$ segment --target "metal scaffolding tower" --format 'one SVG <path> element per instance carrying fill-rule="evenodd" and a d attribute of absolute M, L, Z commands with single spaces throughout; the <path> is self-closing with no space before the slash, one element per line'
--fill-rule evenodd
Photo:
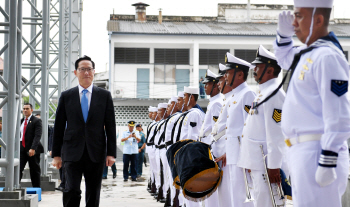
<path fill-rule="evenodd" d="M 48 152 L 48 125 L 54 122 L 57 100 L 62 91 L 77 85 L 73 72 L 75 60 L 81 55 L 81 22 L 82 4 L 81 0 L 5 0 L 4 8 L 0 6 L 0 12 L 3 17 L 4 21 L 0 23 L 0 38 L 4 38 L 4 45 L 0 50 L 0 56 L 3 56 L 4 62 L 4 69 L 3 74 L 0 78 L 0 82 L 3 87 L 3 91 L 0 91 L 0 107 L 3 111 L 3 129 L 2 138 L 0 142 L 2 149 L 0 162 L 1 172 L 5 177 L 5 191 L 12 191 L 20 187 L 19 178 L 20 129 L 20 124 L 22 104 L 22 94 L 29 94 L 29 102 L 34 106 L 40 107 L 34 110 L 34 113 L 40 113 L 43 126 L 43 133 L 41 141 L 44 147 L 44 151 Z M 41 176 L 47 176 L 47 158 L 46 153 L 41 155 Z M 31 10 L 29 15 L 22 17 L 23 12 L 23 8 Z"/>

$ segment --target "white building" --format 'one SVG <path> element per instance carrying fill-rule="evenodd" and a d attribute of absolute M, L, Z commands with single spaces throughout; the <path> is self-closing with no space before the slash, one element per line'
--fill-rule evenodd
<path fill-rule="evenodd" d="M 112 14 L 106 26 L 110 36 L 110 90 L 114 99 L 115 107 L 123 107 L 136 105 L 144 110 L 150 105 L 154 105 L 164 99 L 168 98 L 183 90 L 183 86 L 198 86 L 200 77 L 204 77 L 206 69 L 210 69 L 216 73 L 218 72 L 218 63 L 224 63 L 224 56 L 226 52 L 248 61 L 255 59 L 256 51 L 260 44 L 272 51 L 272 43 L 275 39 L 278 15 L 283 10 L 293 10 L 293 5 L 256 5 L 234 4 L 218 4 L 218 17 L 180 16 L 161 16 L 161 10 L 159 16 L 154 15 L 146 16 L 146 10 L 147 4 L 140 3 L 136 5 L 136 15 L 120 15 Z M 335 32 L 339 39 L 347 56 L 350 49 L 350 27 L 349 20 L 332 19 L 330 30 Z M 257 85 L 250 73 L 247 83 L 254 89 Z M 207 100 L 200 100 L 199 104 L 204 108 L 207 104 Z M 124 121 L 118 118 L 117 120 L 120 124 Z M 295 42 L 301 44 L 298 40 L 294 38 Z M 139 120 L 143 123 L 144 116 Z"/>

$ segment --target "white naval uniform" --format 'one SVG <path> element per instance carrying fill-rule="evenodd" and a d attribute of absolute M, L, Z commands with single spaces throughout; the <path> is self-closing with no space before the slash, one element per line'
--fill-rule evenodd
<path fill-rule="evenodd" d="M 263 159 L 260 145 L 262 145 L 264 150 L 264 154 L 268 156 L 266 160 L 268 169 L 277 169 L 282 167 L 282 163 L 286 146 L 284 142 L 284 137 L 282 133 L 281 126 L 282 107 L 285 97 L 285 92 L 281 88 L 273 97 L 254 110 L 250 109 L 243 131 L 241 141 L 241 147 L 239 159 L 237 165 L 239 167 L 251 170 L 251 175 L 253 183 L 254 207 L 271 207 L 272 203 L 270 196 L 269 188 L 266 181 L 263 176 L 265 173 L 265 168 L 263 164 Z M 259 85 L 259 93 L 254 101 L 259 103 L 272 93 L 279 85 L 277 78 L 273 78 L 264 83 Z M 284 202 L 277 197 L 279 196 L 275 196 L 276 204 L 280 205 Z M 277 187 L 276 184 L 272 184 L 274 190 Z M 277 195 L 277 192 L 273 193 Z"/>
<path fill-rule="evenodd" d="M 203 124 L 200 131 L 199 137 L 201 138 L 201 142 L 203 142 L 207 144 L 211 144 L 210 133 L 211 135 L 212 129 L 212 128 L 216 122 L 219 116 L 221 108 L 223 104 L 223 98 L 224 98 L 223 94 L 219 93 L 218 94 L 210 98 L 209 101 Z"/>
<path fill-rule="evenodd" d="M 200 131 L 200 135 L 201 141 L 207 144 L 211 144 L 212 142 L 211 135 L 212 129 L 214 125 L 218 119 L 220 113 L 221 107 L 222 109 L 224 95 L 220 93 L 210 98 L 202 127 Z M 211 196 L 206 199 L 205 200 L 205 207 L 216 207 L 219 205 L 218 200 L 218 195 L 216 190 Z"/>
<path fill-rule="evenodd" d="M 180 112 L 176 112 L 170 119 L 167 124 L 166 126 L 165 133 L 165 143 L 169 143 L 166 145 L 170 144 L 166 149 L 168 149 L 169 148 L 171 144 L 168 142 L 171 141 L 172 141 L 171 138 L 172 129 L 174 128 L 174 124 L 175 124 L 179 117 L 182 113 Z M 175 197 L 176 193 L 176 189 L 173 184 L 174 179 L 172 177 L 171 170 L 169 165 L 167 162 L 168 176 L 168 181 L 170 189 L 171 206 L 172 204 L 173 206 L 173 200 Z"/>
<path fill-rule="evenodd" d="M 212 148 L 212 152 L 214 157 L 218 158 L 226 153 L 225 141 L 226 137 L 226 128 L 227 130 L 226 123 L 228 118 L 227 113 L 229 107 L 228 104 L 233 96 L 233 91 L 224 94 L 223 104 L 220 113 L 219 117 L 212 130 L 211 138 L 213 141 L 215 137 L 220 139 L 213 143 Z M 222 177 L 221 182 L 216 192 L 218 197 L 216 205 L 221 207 L 225 206 L 230 207 L 232 206 L 231 199 L 232 192 L 231 192 L 229 171 L 227 166 L 222 167 L 222 162 L 217 163 L 221 168 L 223 172 L 223 176 Z"/>
<path fill-rule="evenodd" d="M 246 81 L 232 90 L 233 93 L 229 100 L 227 109 L 226 136 L 225 144 L 226 150 L 226 161 L 228 174 L 230 183 L 231 195 L 231 200 L 232 206 L 237 207 L 253 207 L 252 203 L 244 203 L 246 195 L 243 173 L 241 168 L 237 167 L 237 163 L 239 155 L 240 147 L 237 137 L 241 135 L 243 130 L 244 124 L 249 112 L 249 107 L 255 98 L 255 94 L 250 88 Z"/>
<path fill-rule="evenodd" d="M 157 174 L 159 171 L 157 163 L 156 153 L 156 149 L 154 144 L 150 147 L 149 148 L 148 152 L 150 163 L 150 164 L 153 174 L 155 181 L 156 188 L 158 189 L 161 184 L 159 175 Z M 156 129 L 159 123 L 159 121 L 152 125 L 149 136 L 149 139 L 151 139 L 154 134 L 155 132 L 156 134 Z"/>
<path fill-rule="evenodd" d="M 200 129 L 202 125 L 204 118 L 205 115 L 200 109 L 196 108 L 191 108 L 188 112 L 183 118 L 182 126 L 180 126 L 181 121 L 180 119 L 178 124 L 177 125 L 178 133 L 180 133 L 179 138 L 179 140 L 190 139 L 194 140 L 198 140 Z M 201 206 L 201 202 L 196 202 L 188 200 L 185 197 L 184 201 L 186 205 L 186 207 L 199 207 Z M 178 138 L 174 136 L 174 139 Z"/>
<path fill-rule="evenodd" d="M 157 176 L 160 182 L 158 183 L 159 185 L 156 184 L 157 189 L 159 189 L 161 186 L 161 167 L 160 163 L 161 163 L 160 153 L 160 149 L 158 148 L 159 144 L 158 146 L 159 139 L 161 134 L 160 133 L 161 127 L 164 125 L 165 121 L 163 118 L 158 124 L 157 126 L 156 133 L 154 141 L 155 147 L 156 145 L 155 154 L 156 160 L 157 170 L 155 174 L 155 176 Z M 164 188 L 164 183 L 163 186 Z M 164 191 L 163 192 L 164 194 Z"/>
<path fill-rule="evenodd" d="M 154 157 L 154 145 L 147 145 L 150 138 L 151 138 L 150 134 L 151 136 L 151 130 L 153 126 L 157 123 L 156 121 L 152 120 L 152 121 L 148 126 L 147 131 L 148 135 L 147 133 L 146 147 L 145 152 L 148 154 L 150 163 L 150 171 L 151 181 L 154 182 L 155 182 L 155 176 L 154 178 L 153 168 L 154 166 L 152 164 L 151 157 Z"/>
<path fill-rule="evenodd" d="M 282 130 L 286 138 L 291 138 L 299 140 L 306 136 L 315 135 L 319 134 L 320 141 L 314 141 L 300 142 L 288 148 L 287 154 L 292 183 L 292 190 L 294 206 L 303 207 L 315 206 L 320 207 L 341 207 L 341 197 L 345 191 L 348 180 L 349 163 L 348 156 L 348 150 L 346 141 L 350 136 L 350 106 L 347 96 L 347 90 L 343 93 L 337 94 L 332 83 L 337 84 L 337 80 L 347 84 L 349 79 L 349 66 L 344 56 L 340 50 L 329 47 L 319 47 L 309 52 L 302 55 L 290 82 L 283 108 Z M 318 162 L 322 149 L 332 151 L 338 153 L 337 168 L 336 166 L 337 179 L 331 184 L 321 188 L 315 180 L 315 173 L 318 166 Z M 274 48 L 277 59 L 282 68 L 289 68 L 292 62 L 294 54 L 307 46 L 298 47 L 294 48 L 292 38 L 287 36 L 286 38 L 279 38 L 285 43 L 282 45 L 274 41 Z"/>

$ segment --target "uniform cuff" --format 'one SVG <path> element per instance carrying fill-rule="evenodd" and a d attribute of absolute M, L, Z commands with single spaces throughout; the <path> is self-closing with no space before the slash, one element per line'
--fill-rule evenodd
<path fill-rule="evenodd" d="M 285 46 L 291 44 L 292 44 L 292 36 L 289 37 L 281 36 L 278 32 L 277 30 L 276 38 L 276 42 L 277 46 Z"/>
<path fill-rule="evenodd" d="M 332 168 L 333 167 L 335 168 L 337 164 L 338 153 L 326 150 L 322 150 L 321 155 L 319 161 L 319 166 Z"/>

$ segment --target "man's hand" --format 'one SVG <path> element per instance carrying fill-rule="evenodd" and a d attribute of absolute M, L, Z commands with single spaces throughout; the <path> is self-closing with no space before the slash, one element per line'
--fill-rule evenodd
<path fill-rule="evenodd" d="M 62 166 L 62 161 L 61 157 L 54 157 L 52 163 L 52 165 L 58 169 L 60 169 Z"/>
<path fill-rule="evenodd" d="M 280 169 L 268 169 L 268 174 L 270 181 L 270 183 L 281 183 Z"/>
<path fill-rule="evenodd" d="M 115 164 L 115 158 L 112 156 L 107 156 L 106 159 L 106 166 L 112 166 L 113 164 L 114 162 Z"/>
<path fill-rule="evenodd" d="M 34 149 L 30 149 L 29 152 L 29 157 L 31 157 L 35 155 L 35 150 Z"/>
<path fill-rule="evenodd" d="M 293 36 L 295 32 L 294 31 L 294 26 L 292 25 L 294 20 L 294 17 L 289 10 L 288 12 L 284 11 L 279 14 L 278 24 L 278 28 L 277 30 L 279 34 L 280 35 L 284 37 L 289 37 Z"/>
<path fill-rule="evenodd" d="M 332 183 L 337 179 L 337 175 L 335 169 L 335 168 L 326 167 L 318 166 L 316 171 L 315 178 L 317 183 L 322 187 L 324 187 L 331 184 Z"/>
<path fill-rule="evenodd" d="M 143 149 L 138 149 L 138 152 L 141 153 L 141 150 Z"/>
<path fill-rule="evenodd" d="M 215 159 L 215 163 L 216 162 L 222 161 L 222 167 L 225 167 L 226 165 L 226 152 L 224 155 L 220 156 L 220 157 Z"/>

